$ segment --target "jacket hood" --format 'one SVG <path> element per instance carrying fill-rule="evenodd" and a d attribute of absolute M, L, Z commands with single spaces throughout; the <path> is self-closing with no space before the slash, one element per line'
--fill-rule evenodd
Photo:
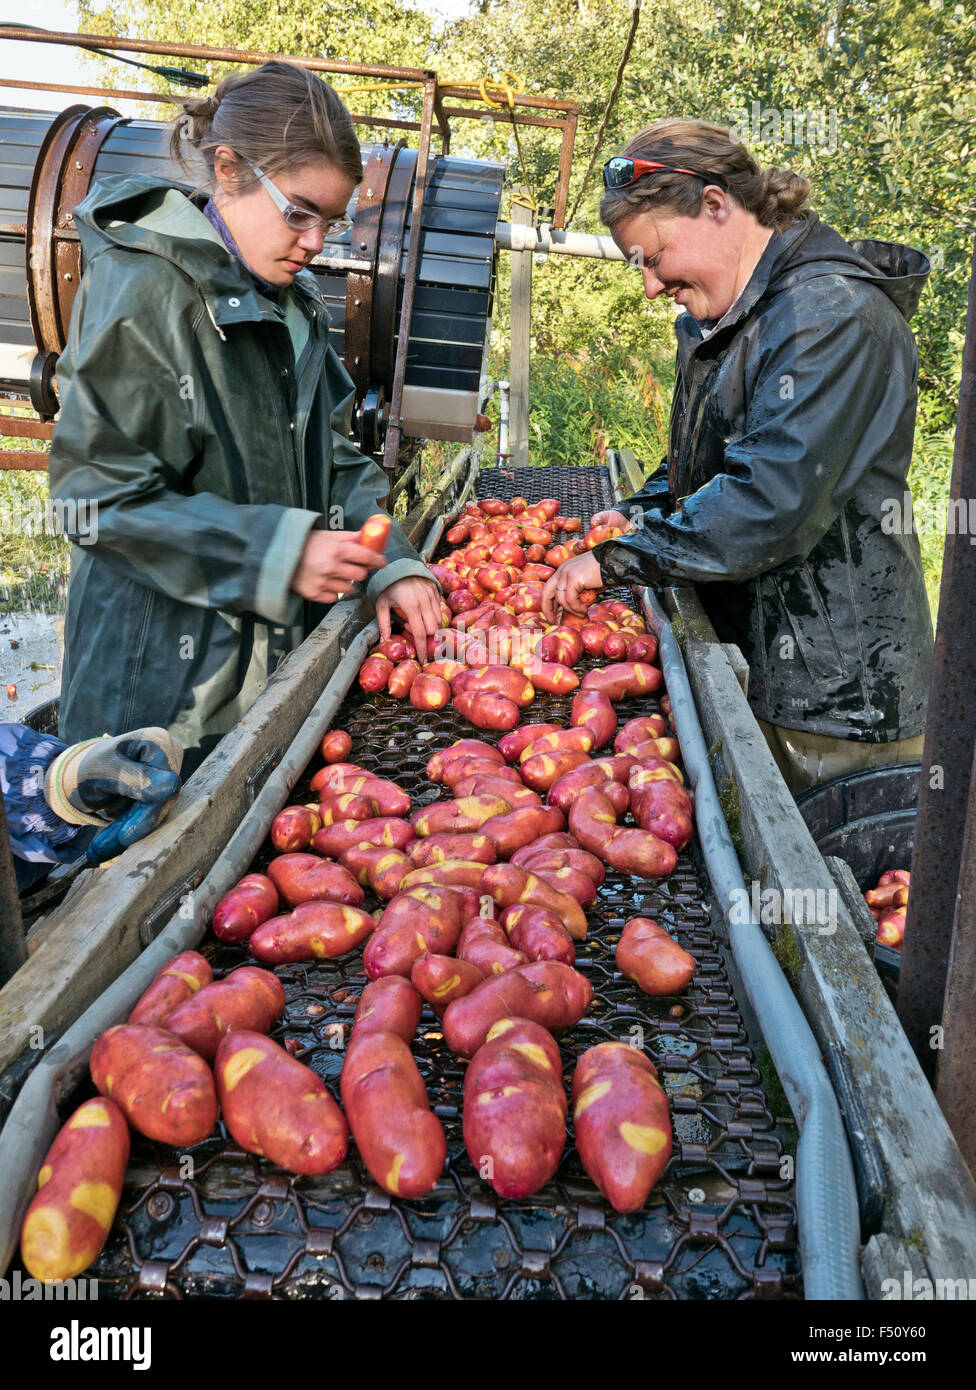
<path fill-rule="evenodd" d="M 800 283 L 823 276 L 839 274 L 872 282 L 891 300 L 906 320 L 910 320 L 918 305 L 931 265 L 924 253 L 903 244 L 872 239 L 849 242 L 811 210 L 806 210 L 787 228 L 771 237 L 745 288 L 726 316 L 713 325 L 698 325 L 689 315 L 682 315 L 678 322 L 692 337 L 699 336 L 702 326 L 708 326 L 715 330 L 731 325 L 748 313 L 759 300 Z"/>
<path fill-rule="evenodd" d="M 74 212 L 85 264 L 112 247 L 158 255 L 171 262 L 195 281 L 211 307 L 226 303 L 229 297 L 255 296 L 254 281 L 245 266 L 229 250 L 202 211 L 207 195 L 196 194 L 191 185 L 144 175 L 111 175 L 97 181 Z M 322 302 L 317 280 L 307 269 L 296 274 L 292 285 L 317 302 Z"/>

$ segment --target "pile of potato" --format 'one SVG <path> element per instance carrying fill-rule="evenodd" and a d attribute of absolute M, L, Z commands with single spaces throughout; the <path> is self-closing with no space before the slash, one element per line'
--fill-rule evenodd
<path fill-rule="evenodd" d="M 904 940 L 910 877 L 909 870 L 899 869 L 884 872 L 880 877 L 876 886 L 864 894 L 865 900 L 877 924 L 877 943 L 900 951 Z"/>
<path fill-rule="evenodd" d="M 693 807 L 666 712 L 618 720 L 617 705 L 662 687 L 656 640 L 625 603 L 591 603 L 587 617 L 547 626 L 537 605 L 541 587 L 566 547 L 552 548 L 552 532 L 580 530 L 579 519 L 558 518 L 557 502 L 472 504 L 447 538 L 459 546 L 435 572 L 447 597 L 446 625 L 422 666 L 405 633 L 380 644 L 360 671 L 360 685 L 430 709 L 453 703 L 475 727 L 500 733 L 497 743 L 465 737 L 431 755 L 425 772 L 444 794 L 419 810 L 399 785 L 348 761 L 353 743 L 342 729 L 327 733 L 311 788 L 317 800 L 281 810 L 270 831 L 276 855 L 263 873 L 247 874 L 218 905 L 212 923 L 217 938 L 247 948 L 256 961 L 215 982 L 205 958 L 187 951 L 164 968 L 125 1024 L 109 1030 L 94 1046 L 90 1072 L 102 1098 L 87 1102 L 70 1118 L 47 1156 L 22 1232 L 23 1262 L 38 1279 L 70 1278 L 95 1259 L 112 1225 L 128 1157 L 129 1128 L 176 1147 L 192 1146 L 212 1134 L 219 1112 L 237 1144 L 295 1174 L 325 1174 L 343 1162 L 351 1133 L 367 1171 L 389 1194 L 413 1199 L 431 1191 L 443 1170 L 447 1146 L 410 1049 L 425 1000 L 440 1018 L 446 1044 L 467 1063 L 462 1126 L 467 1150 L 479 1174 L 503 1197 L 528 1197 L 552 1178 L 564 1149 L 568 1106 L 554 1034 L 577 1024 L 591 1003 L 592 985 L 575 968 L 575 945 L 587 936 L 586 915 L 608 868 L 649 880 L 669 875 L 693 832 Z M 651 1060 L 627 1044 L 602 1043 L 580 1056 L 572 1082 L 573 1129 L 583 1166 L 618 1212 L 641 1208 L 672 1153 L 668 1105 Z M 284 1009 L 284 991 L 269 967 L 359 952 L 367 980 L 342 1064 L 340 1108 L 318 1075 L 266 1036 Z M 616 950 L 617 967 L 649 995 L 675 995 L 691 981 L 696 963 L 658 923 L 638 917 L 626 923 Z M 568 727 L 522 720 L 538 689 L 573 693 Z M 572 667 L 586 652 L 607 663 L 580 678 Z M 384 903 L 375 916 L 363 909 L 367 889 Z M 599 527 L 575 546 L 606 538 Z"/>

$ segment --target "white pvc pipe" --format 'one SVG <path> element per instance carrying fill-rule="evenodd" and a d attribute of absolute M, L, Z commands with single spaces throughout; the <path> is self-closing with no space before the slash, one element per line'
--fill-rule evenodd
<path fill-rule="evenodd" d="M 526 251 L 585 257 L 623 262 L 627 259 L 610 236 L 559 230 L 553 230 L 547 223 L 536 227 L 528 225 L 497 222 L 495 232 L 496 247 L 512 251 Z"/>

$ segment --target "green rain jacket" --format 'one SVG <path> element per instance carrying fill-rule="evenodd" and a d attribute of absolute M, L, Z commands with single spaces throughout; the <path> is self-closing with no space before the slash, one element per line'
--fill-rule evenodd
<path fill-rule="evenodd" d="M 299 645 L 326 610 L 289 591 L 289 583 L 312 528 L 356 529 L 381 507 L 389 485 L 382 470 L 349 440 L 354 385 L 328 341 L 329 318 L 314 274 L 303 270 L 275 301 L 261 294 L 247 268 L 229 251 L 186 185 L 144 176 L 112 176 L 101 180 L 74 212 L 86 265 L 57 374 L 61 405 L 50 456 L 51 497 L 62 503 L 72 549 L 59 732 L 67 742 L 154 725 L 165 726 L 185 747 L 184 775 L 193 769 L 245 712 L 285 654 Z M 395 523 L 386 549 L 387 566 L 371 574 L 365 590 L 371 601 L 401 577 L 431 574 Z"/>

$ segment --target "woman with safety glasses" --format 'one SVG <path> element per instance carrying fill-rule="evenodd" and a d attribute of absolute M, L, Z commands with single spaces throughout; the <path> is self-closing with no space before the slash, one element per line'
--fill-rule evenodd
<path fill-rule="evenodd" d="M 677 367 L 667 458 L 620 507 L 592 519 L 630 529 L 561 566 L 545 585 L 544 612 L 580 611 L 579 592 L 627 582 L 695 584 L 721 640 L 739 644 L 750 666 L 749 700 L 792 790 L 860 767 L 920 757 L 932 651 L 932 633 L 917 536 L 888 524 L 907 489 L 916 408 L 917 352 L 909 324 L 930 267 L 924 254 L 904 246 L 873 239 L 849 243 L 804 206 L 810 185 L 793 171 L 761 167 L 727 128 L 699 121 L 667 120 L 651 125 L 605 166 L 601 216 L 621 251 L 640 268 L 647 298 L 668 295 L 684 312 L 676 319 Z"/>
<path fill-rule="evenodd" d="M 380 509 L 389 486 L 381 469 L 349 441 L 354 386 L 328 340 L 328 317 L 316 277 L 304 267 L 321 251 L 324 238 L 349 225 L 345 210 L 364 171 L 350 116 L 331 86 L 298 65 L 276 61 L 224 79 L 209 99 L 187 102 L 173 129 L 172 151 L 182 162 L 189 143 L 206 166 L 212 195 L 152 175 L 101 178 L 75 213 L 86 267 L 58 371 L 61 406 L 50 459 L 51 496 L 93 507 L 97 525 L 73 547 L 59 733 L 69 742 L 141 726 L 162 726 L 185 747 L 184 773 L 191 772 L 246 710 L 284 655 L 303 640 L 329 604 L 362 580 L 386 637 L 393 604 L 404 613 L 418 648 L 439 625 L 439 587 L 395 523 L 383 557 L 357 543 L 361 522 Z"/>

